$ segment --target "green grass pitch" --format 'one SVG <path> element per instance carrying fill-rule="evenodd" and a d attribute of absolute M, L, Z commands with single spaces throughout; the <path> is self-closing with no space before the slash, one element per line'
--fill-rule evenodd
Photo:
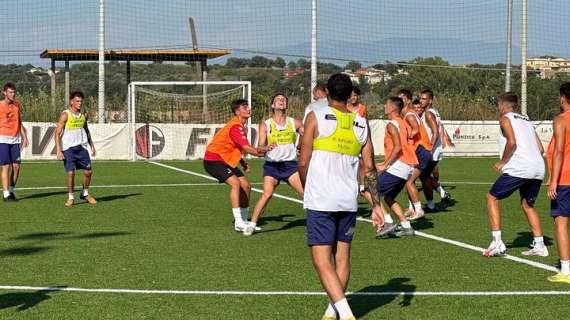
<path fill-rule="evenodd" d="M 247 238 L 233 230 L 227 187 L 206 179 L 145 162 L 95 162 L 92 193 L 100 202 L 94 206 L 81 203 L 66 209 L 65 176 L 60 162 L 23 162 L 17 203 L 0 203 L 0 287 L 0 319 L 320 319 L 327 301 L 324 295 L 251 295 L 256 292 L 322 292 L 321 286 L 311 264 L 305 241 L 305 214 L 300 204 L 279 198 L 272 199 L 261 223 L 263 231 Z M 545 278 L 553 272 L 501 258 L 483 258 L 479 252 L 418 236 L 412 238 L 376 240 L 371 225 L 366 222 L 358 222 L 352 253 L 352 271 L 349 292 L 425 292 L 570 291 L 570 285 L 548 283 Z M 348 299 L 358 319 L 556 319 L 570 312 L 570 295 L 436 296 L 356 296 Z M 457 201 L 455 206 L 414 223 L 415 228 L 423 232 L 485 248 L 490 240 L 484 196 L 497 175 L 491 168 L 495 158 L 449 158 L 442 162 L 441 179 Z M 516 195 L 502 203 L 503 238 L 509 247 L 508 254 L 518 257 L 532 239 Z M 543 187 L 537 207 L 541 215 L 550 257 L 528 259 L 552 266 L 557 263 L 557 255 L 548 201 Z M 199 294 L 80 292 L 37 290 L 10 290 L 4 286 L 195 291 Z M 194 172 L 205 173 L 200 161 L 171 161 L 164 164 Z M 249 176 L 253 183 L 261 182 L 261 161 L 252 161 L 253 169 Z M 276 191 L 280 194 L 296 198 L 292 189 L 283 184 Z M 206 294 L 200 291 L 244 291 L 250 294 Z M 368 214 L 367 206 L 362 203 L 361 215 Z M 253 192 L 252 207 L 260 195 Z"/>

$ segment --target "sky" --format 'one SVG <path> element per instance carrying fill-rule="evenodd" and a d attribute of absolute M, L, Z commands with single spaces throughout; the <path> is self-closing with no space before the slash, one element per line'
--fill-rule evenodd
<path fill-rule="evenodd" d="M 402 60 L 414 55 L 440 55 L 454 63 L 481 62 L 485 63 L 504 62 L 505 53 L 507 0 L 397 0 L 318 0 L 318 39 L 319 55 L 336 59 L 340 61 L 357 59 L 381 62 L 385 60 Z M 276 55 L 292 55 L 291 59 L 310 54 L 311 26 L 311 0 L 300 0 L 105 0 L 106 18 L 106 47 L 111 48 L 187 48 L 191 44 L 187 18 L 192 15 L 197 23 L 199 47 L 230 48 L 237 55 L 272 53 Z M 39 54 L 46 49 L 97 48 L 98 16 L 98 0 L 19 0 L 10 2 L 12 6 L 0 12 L 0 27 L 4 34 L 0 47 L 0 64 L 12 63 L 41 65 L 46 66 L 48 61 L 39 60 Z M 565 0 L 529 1 L 529 56 L 552 55 L 570 57 L 570 48 L 568 40 L 570 8 Z M 513 44 L 518 47 L 520 43 L 520 0 L 515 0 Z M 515 51 L 515 62 L 520 54 Z"/>

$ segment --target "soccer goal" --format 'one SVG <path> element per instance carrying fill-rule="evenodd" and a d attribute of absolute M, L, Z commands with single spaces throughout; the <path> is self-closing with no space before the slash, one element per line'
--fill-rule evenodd
<path fill-rule="evenodd" d="M 251 107 L 251 81 L 217 81 L 195 82 L 160 81 L 162 82 L 131 82 L 128 90 L 129 98 L 128 103 L 129 109 L 128 118 L 130 134 L 130 160 L 192 160 L 202 158 L 207 144 L 218 130 L 233 116 L 230 108 L 232 100 L 243 99 L 248 101 Z M 251 117 L 247 123 L 248 137 L 252 142 Z"/>

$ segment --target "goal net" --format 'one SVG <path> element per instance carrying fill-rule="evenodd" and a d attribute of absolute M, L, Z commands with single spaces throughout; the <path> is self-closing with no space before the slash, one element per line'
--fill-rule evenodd
<path fill-rule="evenodd" d="M 130 160 L 142 160 L 146 159 L 161 160 L 190 160 L 202 158 L 207 144 L 216 132 L 233 116 L 230 107 L 233 100 L 240 99 L 247 100 L 251 107 L 251 83 L 247 81 L 213 81 L 209 82 L 132 82 L 129 86 L 129 108 L 128 119 L 130 127 Z M 251 119 L 247 122 L 248 138 L 252 141 Z"/>

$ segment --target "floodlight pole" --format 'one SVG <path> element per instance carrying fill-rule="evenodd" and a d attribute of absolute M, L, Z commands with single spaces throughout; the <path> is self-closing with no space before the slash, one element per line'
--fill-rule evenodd
<path fill-rule="evenodd" d="M 527 0 L 522 0 L 521 31 L 521 113 L 527 116 L 527 21 Z"/>
<path fill-rule="evenodd" d="M 512 58 L 512 22 L 513 4 L 513 0 L 507 0 L 508 4 L 507 21 L 507 45 L 506 62 L 505 85 L 505 92 L 511 91 L 511 80 Z"/>
<path fill-rule="evenodd" d="M 105 113 L 104 115 L 105 107 L 105 70 L 104 66 L 105 60 L 105 25 L 104 4 L 104 0 L 99 0 L 99 35 L 98 70 L 98 123 L 104 123 L 105 119 Z"/>
<path fill-rule="evenodd" d="M 312 92 L 315 87 L 317 83 L 317 0 L 312 0 L 312 30 L 311 53 L 311 80 L 310 91 L 309 93 L 311 97 L 311 101 L 314 101 L 313 97 Z"/>

